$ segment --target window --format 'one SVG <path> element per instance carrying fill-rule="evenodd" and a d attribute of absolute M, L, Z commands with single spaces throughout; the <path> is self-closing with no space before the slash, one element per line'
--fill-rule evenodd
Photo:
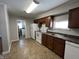
<path fill-rule="evenodd" d="M 56 16 L 55 18 L 54 25 L 54 29 L 68 29 L 68 15 L 67 14 L 65 15 Z"/>
<path fill-rule="evenodd" d="M 61 29 L 68 29 L 68 21 L 61 21 L 59 22 L 55 22 L 54 24 L 54 28 Z"/>

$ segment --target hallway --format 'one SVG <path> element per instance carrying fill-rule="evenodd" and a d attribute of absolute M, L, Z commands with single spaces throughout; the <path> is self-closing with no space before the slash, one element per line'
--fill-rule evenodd
<path fill-rule="evenodd" d="M 47 48 L 43 46 L 35 41 L 31 39 L 27 39 L 25 40 L 21 40 L 17 42 L 12 43 L 11 52 L 7 55 L 5 55 L 5 59 L 61 59 L 61 58 Z"/>

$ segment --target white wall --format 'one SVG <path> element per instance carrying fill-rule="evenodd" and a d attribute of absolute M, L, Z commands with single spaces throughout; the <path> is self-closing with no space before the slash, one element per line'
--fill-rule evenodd
<path fill-rule="evenodd" d="M 69 1 L 68 2 L 57 7 L 53 9 L 51 9 L 51 10 L 46 12 L 39 15 L 38 16 L 37 18 L 45 17 L 46 16 L 59 14 L 66 12 L 70 11 L 68 10 L 76 7 L 79 7 L 79 0 L 71 0 Z"/>
<path fill-rule="evenodd" d="M 26 35 L 25 33 L 26 37 L 27 38 L 31 38 L 31 26 L 29 26 L 33 23 L 31 19 L 26 19 Z"/>
<path fill-rule="evenodd" d="M 11 41 L 15 41 L 19 40 L 18 35 L 17 26 L 17 22 L 18 18 L 14 16 L 9 15 L 9 19 L 10 29 L 10 37 Z"/>
<path fill-rule="evenodd" d="M 19 40 L 18 34 L 17 21 L 18 20 L 24 20 L 26 25 L 25 36 L 25 38 L 30 38 L 30 31 L 31 33 L 30 29 L 30 25 L 32 22 L 32 20 L 30 19 L 25 19 L 17 17 L 13 15 L 9 15 L 10 28 L 10 34 L 11 36 L 10 37 L 11 41 L 15 41 Z"/>
<path fill-rule="evenodd" d="M 79 7 L 79 0 L 72 0 L 60 6 L 49 11 L 45 13 L 39 15 L 37 18 L 46 17 L 44 16 L 53 15 L 60 14 L 66 12 L 70 11 L 68 10 L 74 8 Z M 73 35 L 79 36 L 79 29 L 66 30 L 62 30 L 56 29 L 55 30 L 51 30 L 49 31 L 62 33 Z M 64 18 L 60 18 L 58 19 L 63 19 L 64 20 L 68 19 L 68 15 L 67 17 L 68 14 L 67 14 L 63 16 L 65 17 Z"/>
<path fill-rule="evenodd" d="M 3 51 L 3 53 L 6 53 L 10 51 L 10 46 L 11 44 L 10 39 L 9 26 L 8 15 L 7 10 L 7 6 L 4 4 L 0 4 L 0 31 L 2 38 Z"/>

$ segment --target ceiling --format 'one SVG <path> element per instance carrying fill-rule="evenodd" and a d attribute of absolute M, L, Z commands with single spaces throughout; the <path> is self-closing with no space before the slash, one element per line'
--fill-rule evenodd
<path fill-rule="evenodd" d="M 32 1 L 33 0 L 0 0 L 0 3 L 8 4 L 7 5 L 9 13 L 14 14 L 12 15 L 24 16 L 33 17 L 43 12 L 47 11 L 56 7 L 68 1 L 69 0 L 37 0 L 39 3 L 38 7 L 35 8 L 32 12 L 28 14 L 25 12 L 23 11 L 28 8 Z"/>

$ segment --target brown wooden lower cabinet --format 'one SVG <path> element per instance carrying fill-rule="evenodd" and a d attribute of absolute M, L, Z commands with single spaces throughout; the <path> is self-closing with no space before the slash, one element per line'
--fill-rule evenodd
<path fill-rule="evenodd" d="M 49 36 L 45 34 L 43 34 L 42 37 L 42 44 L 48 48 L 52 50 L 53 50 L 53 41 L 52 36 Z"/>
<path fill-rule="evenodd" d="M 46 39 L 48 35 L 44 34 L 42 36 L 42 44 L 47 47 L 47 39 Z"/>
<path fill-rule="evenodd" d="M 54 50 L 53 51 L 61 57 L 64 58 L 64 53 L 65 45 L 65 41 L 61 39 L 57 38 L 55 38 L 54 41 Z"/>
<path fill-rule="evenodd" d="M 52 50 L 53 50 L 53 46 L 54 42 L 52 36 L 47 36 L 47 47 Z"/>
<path fill-rule="evenodd" d="M 42 34 L 42 44 L 54 52 L 61 57 L 63 58 L 61 59 L 64 59 L 64 53 L 65 45 L 65 41 L 62 39 L 57 38 L 46 34 Z"/>

